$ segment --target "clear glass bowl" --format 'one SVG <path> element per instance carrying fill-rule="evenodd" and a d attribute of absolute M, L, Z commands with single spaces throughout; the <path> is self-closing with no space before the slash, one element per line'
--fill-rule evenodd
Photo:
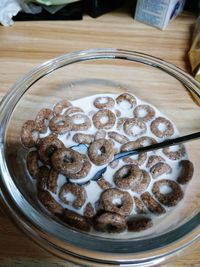
<path fill-rule="evenodd" d="M 140 98 L 154 105 L 175 122 L 182 135 L 199 131 L 200 115 L 200 108 L 191 97 L 191 92 L 198 102 L 200 85 L 188 74 L 171 64 L 145 54 L 117 49 L 97 49 L 67 54 L 49 61 L 35 68 L 15 84 L 2 101 L 0 107 L 0 143 L 1 147 L 0 156 L 0 191 L 2 202 L 8 213 L 18 226 L 40 245 L 55 254 L 70 261 L 86 266 L 100 266 L 104 264 L 118 266 L 151 266 L 167 260 L 173 256 L 179 254 L 199 237 L 200 231 L 199 225 L 200 221 L 200 170 L 199 166 L 200 152 L 200 140 L 190 142 L 186 145 L 190 159 L 194 164 L 195 171 L 194 176 L 187 188 L 184 199 L 170 215 L 158 225 L 154 226 L 148 234 L 141 234 L 134 238 L 106 238 L 80 232 L 65 226 L 44 210 L 38 202 L 33 184 L 27 173 L 25 161 L 27 150 L 21 145 L 20 138 L 21 125 L 27 120 L 34 118 L 39 110 L 44 107 L 51 107 L 62 98 L 75 99 L 98 93 L 121 93 L 127 90 Z"/>

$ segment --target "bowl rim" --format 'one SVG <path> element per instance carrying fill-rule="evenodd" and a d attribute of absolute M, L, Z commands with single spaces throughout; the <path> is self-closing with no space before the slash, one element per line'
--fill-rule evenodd
<path fill-rule="evenodd" d="M 63 256 L 66 254 L 76 257 L 100 262 L 113 263 L 119 262 L 122 264 L 135 264 L 138 262 L 148 262 L 166 258 L 179 251 L 183 250 L 189 245 L 199 238 L 200 232 L 200 212 L 176 229 L 154 238 L 150 239 L 121 240 L 116 238 L 114 242 L 109 238 L 103 238 L 96 236 L 90 236 L 84 233 L 78 232 L 60 225 L 45 214 L 40 213 L 24 198 L 15 184 L 7 167 L 5 154 L 4 143 L 6 132 L 6 127 L 9 120 L 15 107 L 28 89 L 41 78 L 62 67 L 82 61 L 104 59 L 119 59 L 133 61 L 145 64 L 159 69 L 174 77 L 182 83 L 191 93 L 200 99 L 200 84 L 192 77 L 184 71 L 172 64 L 158 58 L 140 52 L 111 48 L 99 48 L 97 49 L 83 50 L 66 54 L 47 61 L 37 66 L 16 82 L 4 97 L 0 104 L 0 123 L 1 127 L 0 132 L 0 196 L 6 208 L 9 215 L 13 218 L 20 228 L 39 243 L 46 248 L 53 247 L 52 250 L 56 253 Z M 52 226 L 60 228 L 56 236 L 53 230 Z M 67 233 L 68 237 L 66 241 L 62 234 L 64 229 Z M 149 250 L 144 250 L 146 244 L 148 244 Z M 164 245 L 160 247 L 161 239 Z M 19 200 L 24 203 L 19 205 Z M 134 248 L 134 242 L 138 243 Z M 15 195 L 11 194 L 15 191 Z"/>

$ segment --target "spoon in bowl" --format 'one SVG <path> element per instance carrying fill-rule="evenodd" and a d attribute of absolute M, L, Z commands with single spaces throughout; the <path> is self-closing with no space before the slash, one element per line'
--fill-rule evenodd
<path fill-rule="evenodd" d="M 121 159 L 135 155 L 137 155 L 141 153 L 146 152 L 152 151 L 160 149 L 167 147 L 176 145 L 190 141 L 200 138 L 200 132 L 196 132 L 188 135 L 185 135 L 180 137 L 164 140 L 163 142 L 157 143 L 150 145 L 138 148 L 133 150 L 122 152 L 115 154 L 113 159 L 111 162 L 115 161 L 116 160 Z M 73 149 L 81 153 L 81 151 L 88 149 L 88 146 L 84 144 L 79 144 L 71 147 Z M 107 166 L 103 168 L 96 173 L 91 180 L 97 181 L 107 169 Z M 82 183 L 78 183 L 79 185 L 84 184 Z"/>

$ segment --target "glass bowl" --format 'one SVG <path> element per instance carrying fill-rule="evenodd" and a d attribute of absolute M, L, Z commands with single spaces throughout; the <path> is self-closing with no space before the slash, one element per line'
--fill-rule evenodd
<path fill-rule="evenodd" d="M 22 145 L 20 139 L 21 126 L 26 120 L 34 118 L 39 110 L 44 107 L 51 107 L 63 97 L 71 100 L 99 93 L 120 93 L 128 91 L 136 95 L 143 100 L 154 105 L 175 123 L 181 134 L 189 134 L 199 130 L 200 116 L 200 110 L 198 104 L 200 86 L 191 76 L 175 66 L 157 58 L 141 53 L 116 49 L 96 49 L 92 50 L 75 52 L 50 60 L 35 68 L 16 83 L 3 99 L 0 106 L 0 143 L 1 147 L 0 156 L 0 191 L 2 203 L 10 216 L 14 221 L 30 238 L 49 251 L 69 261 L 86 266 L 103 266 L 108 265 L 119 266 L 151 266 L 165 261 L 178 254 L 199 238 L 200 230 L 200 178 L 199 160 L 200 156 L 200 140 L 193 141 L 186 144 L 190 160 L 193 162 L 195 171 L 193 179 L 188 186 L 182 203 L 162 221 L 152 228 L 150 232 L 125 239 L 120 237 L 116 238 L 100 237 L 78 231 L 64 225 L 43 209 L 37 200 L 35 188 L 27 173 L 25 159 L 27 151 Z"/>

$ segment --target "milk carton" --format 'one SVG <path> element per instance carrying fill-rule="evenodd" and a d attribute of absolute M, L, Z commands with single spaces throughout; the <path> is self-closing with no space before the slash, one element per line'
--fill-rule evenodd
<path fill-rule="evenodd" d="M 158 28 L 162 30 L 166 28 L 169 22 L 182 12 L 185 2 L 185 0 L 138 0 L 137 2 L 135 14 L 135 19 L 142 22 Z"/>

